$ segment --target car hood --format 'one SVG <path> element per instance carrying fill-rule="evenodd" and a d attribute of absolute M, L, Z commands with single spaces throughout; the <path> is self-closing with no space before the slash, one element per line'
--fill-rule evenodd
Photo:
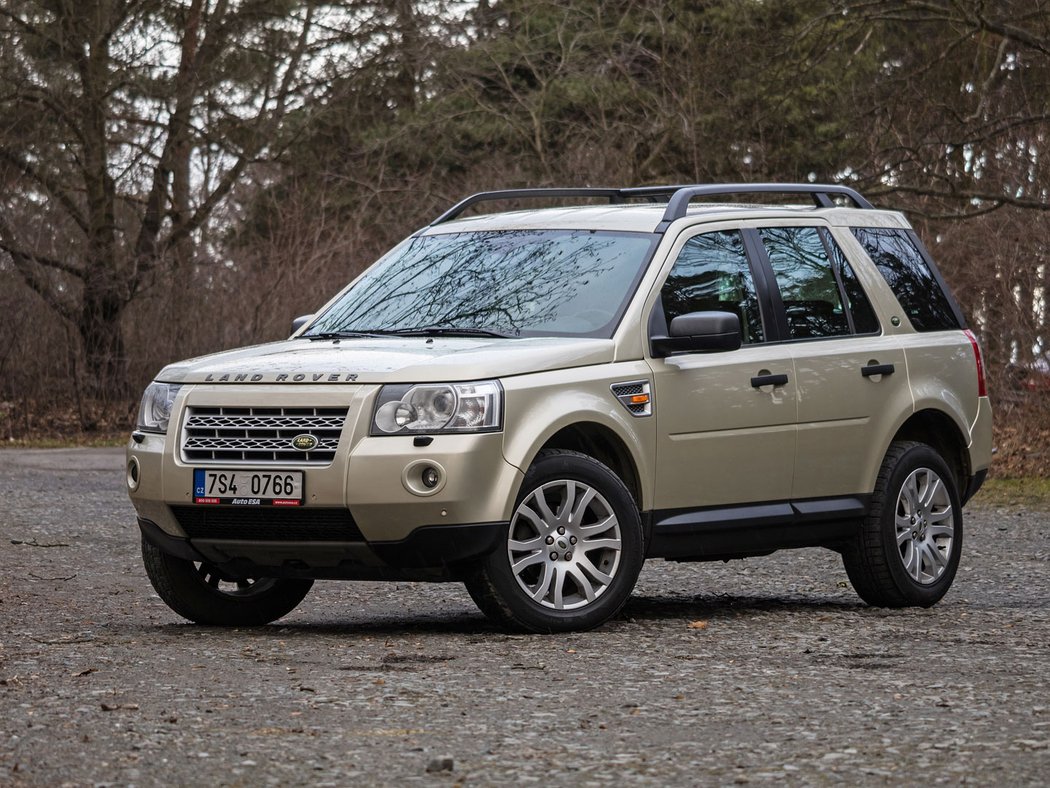
<path fill-rule="evenodd" d="M 294 339 L 232 350 L 175 363 L 164 368 L 156 378 L 168 383 L 273 384 L 405 383 L 476 380 L 612 362 L 614 358 L 614 343 L 610 339 L 541 337 L 522 339 L 394 337 L 330 340 Z"/>

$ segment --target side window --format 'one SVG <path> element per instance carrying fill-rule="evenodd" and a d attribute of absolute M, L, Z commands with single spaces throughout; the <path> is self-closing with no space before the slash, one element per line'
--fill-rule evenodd
<path fill-rule="evenodd" d="M 960 328 L 959 322 L 952 307 L 935 276 L 906 231 L 899 229 L 867 228 L 854 228 L 853 232 L 892 290 L 917 331 L 933 331 Z"/>
<path fill-rule="evenodd" d="M 859 334 L 868 334 L 879 333 L 880 327 L 874 309 L 846 259 L 845 255 L 827 230 L 820 230 L 827 247 L 830 251 L 835 272 L 839 278 L 853 324 L 853 332 Z"/>
<path fill-rule="evenodd" d="M 743 343 L 762 343 L 765 337 L 756 292 L 741 233 L 737 231 L 707 233 L 693 237 L 686 243 L 674 265 L 661 292 L 663 308 L 668 324 L 674 317 L 696 311 L 723 311 L 737 314 L 740 319 Z"/>
<path fill-rule="evenodd" d="M 849 319 L 844 309 L 837 280 L 818 229 L 811 227 L 762 228 L 760 234 L 777 281 L 786 313 L 790 339 L 804 339 L 846 335 L 851 334 Z"/>

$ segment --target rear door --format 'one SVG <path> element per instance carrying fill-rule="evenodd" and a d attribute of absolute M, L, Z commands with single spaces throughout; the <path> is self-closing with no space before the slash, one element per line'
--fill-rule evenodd
<path fill-rule="evenodd" d="M 795 465 L 791 497 L 796 501 L 869 493 L 874 464 L 881 460 L 881 449 L 898 415 L 911 406 L 904 350 L 895 336 L 882 334 L 876 314 L 847 259 L 827 228 L 814 226 L 778 226 L 759 229 L 762 246 L 776 285 L 773 300 L 780 299 L 781 332 L 792 357 L 796 379 L 798 424 Z"/>

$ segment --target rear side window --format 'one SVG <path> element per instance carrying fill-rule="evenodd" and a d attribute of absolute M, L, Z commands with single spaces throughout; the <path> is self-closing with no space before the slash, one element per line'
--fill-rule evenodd
<path fill-rule="evenodd" d="M 785 311 L 789 339 L 802 339 L 878 333 L 879 325 L 872 306 L 841 250 L 827 230 L 810 227 L 781 227 L 761 229 L 760 235 L 776 279 Z"/>
<path fill-rule="evenodd" d="M 760 234 L 778 284 L 786 315 L 790 339 L 806 339 L 850 335 L 849 320 L 843 307 L 838 282 L 827 255 L 825 245 L 817 229 L 810 227 L 781 227 L 761 229 Z"/>
<path fill-rule="evenodd" d="M 917 331 L 935 331 L 961 328 L 960 322 L 939 281 L 906 231 L 899 229 L 871 228 L 853 228 L 853 232 L 892 290 Z"/>

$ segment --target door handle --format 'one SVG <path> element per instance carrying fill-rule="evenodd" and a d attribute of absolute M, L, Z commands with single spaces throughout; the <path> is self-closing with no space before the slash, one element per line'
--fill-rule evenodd
<path fill-rule="evenodd" d="M 757 388 L 764 386 L 771 385 L 775 387 L 788 384 L 788 374 L 765 374 L 751 377 L 750 382 L 752 387 Z"/>
<path fill-rule="evenodd" d="M 894 373 L 895 369 L 894 364 L 870 364 L 861 368 L 861 372 L 862 376 L 867 377 L 878 375 L 889 375 Z"/>

